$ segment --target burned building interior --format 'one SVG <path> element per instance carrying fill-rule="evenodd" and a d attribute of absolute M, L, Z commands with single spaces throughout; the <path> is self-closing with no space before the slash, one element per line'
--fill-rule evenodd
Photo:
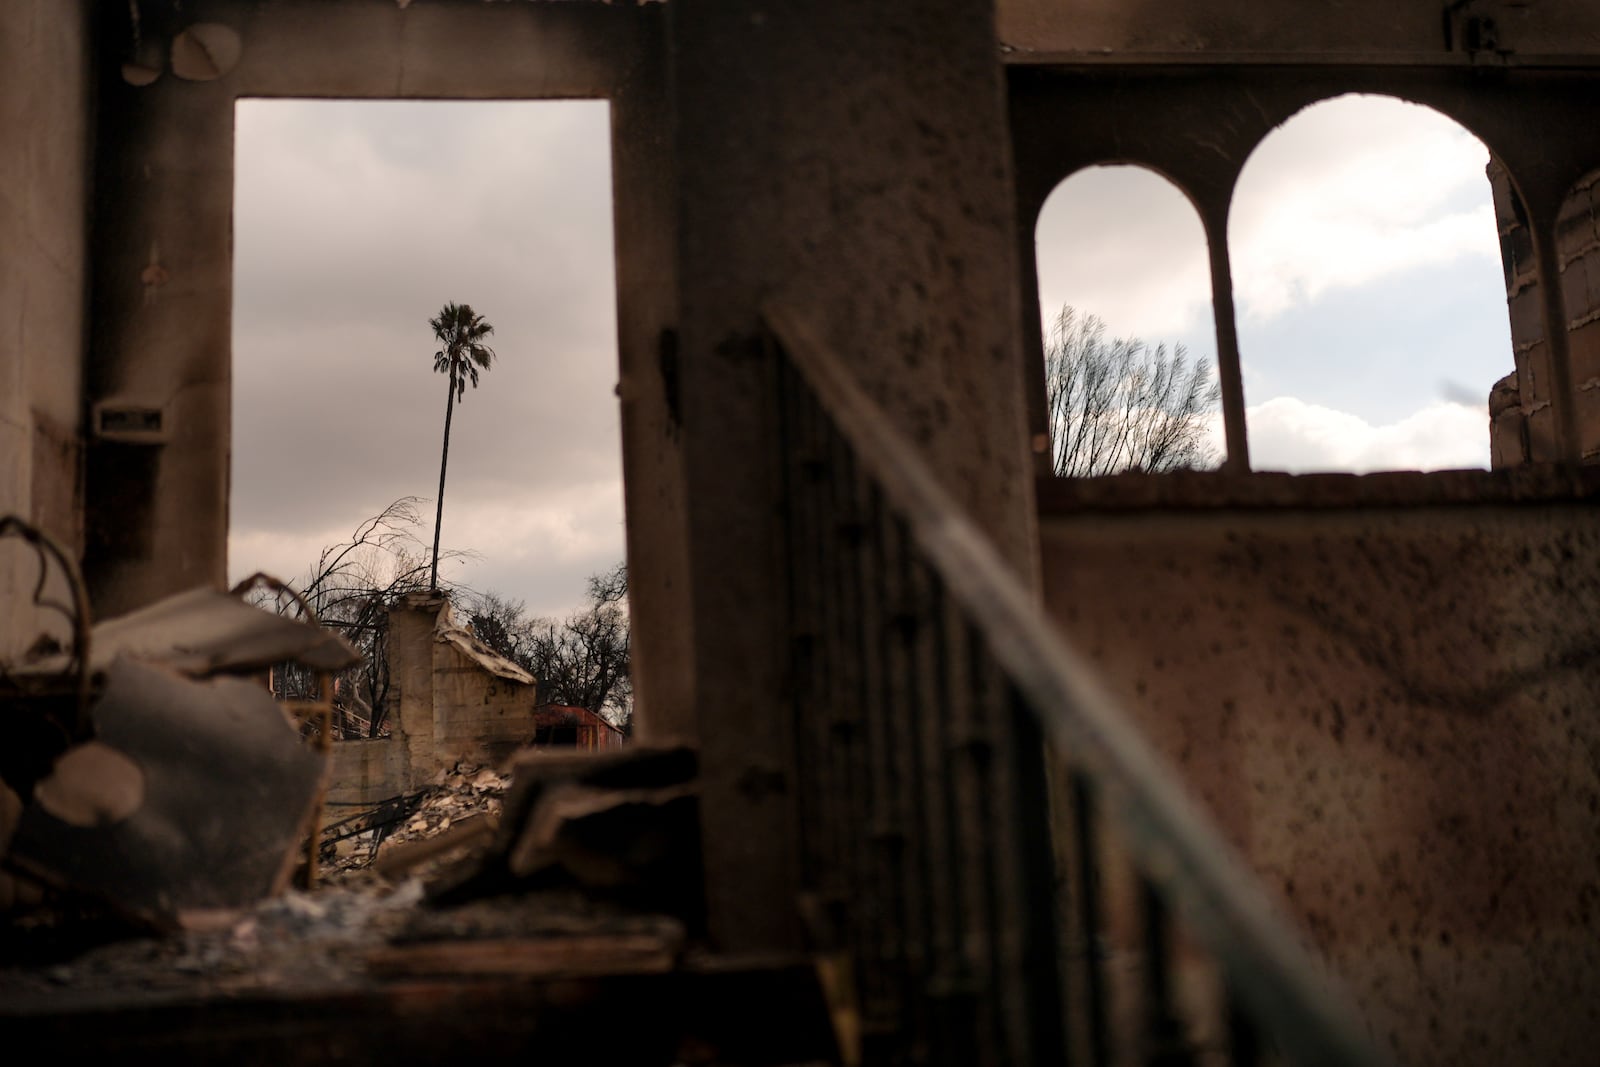
<path fill-rule="evenodd" d="M 1587 0 L 872 0 L 6 0 L 0 7 L 0 517 L 0 889 L 0 1048 L 78 1063 L 139 1051 L 180 1061 L 433 1063 L 470 1054 L 577 1063 L 1585 1063 L 1600 1037 L 1600 300 L 1600 8 Z M 620 400 L 636 729 L 626 746 L 574 716 L 537 724 L 598 751 L 511 752 L 533 713 L 511 701 L 447 723 L 416 683 L 396 744 L 338 753 L 300 738 L 258 680 L 271 662 L 329 672 L 349 661 L 335 634 L 250 608 L 227 592 L 235 103 L 246 98 L 590 99 L 610 102 Z M 1294 475 L 1252 470 L 1227 232 L 1234 185 L 1256 145 L 1307 105 L 1349 93 L 1389 95 L 1448 115 L 1489 148 L 1515 368 L 1488 399 L 1494 470 Z M 1050 476 L 1033 224 L 1052 188 L 1085 166 L 1136 163 L 1167 178 L 1193 202 L 1207 237 L 1226 456 L 1218 470 L 1067 479 Z M 388 869 L 413 876 L 351 893 L 314 885 L 329 764 L 358 775 L 434 775 L 454 799 Z M 413 638 L 446 690 L 469 669 L 524 684 L 438 620 L 435 605 Z M 467 802 L 500 788 L 490 818 L 467 819 Z M 484 744 L 471 768 L 439 745 Z"/>

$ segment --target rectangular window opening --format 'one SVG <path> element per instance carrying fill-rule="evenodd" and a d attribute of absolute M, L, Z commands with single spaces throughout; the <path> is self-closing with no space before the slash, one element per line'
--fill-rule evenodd
<path fill-rule="evenodd" d="M 346 634 L 365 661 L 338 678 L 339 736 L 381 737 L 396 725 L 386 609 L 406 596 L 428 593 L 444 462 L 438 587 L 449 596 L 452 622 L 494 653 L 543 678 L 538 634 L 594 607 L 590 576 L 611 576 L 624 562 L 610 118 L 608 101 L 391 101 L 246 99 L 236 105 L 231 487 L 228 556 L 231 581 L 264 570 L 304 593 L 325 624 Z M 108 429 L 149 433 L 137 414 L 108 416 Z M 623 685 L 606 714 L 621 720 L 631 713 Z M 529 715 L 535 700 L 563 697 L 529 685 Z M 449 387 L 450 349 L 455 349 L 459 385 Z"/>

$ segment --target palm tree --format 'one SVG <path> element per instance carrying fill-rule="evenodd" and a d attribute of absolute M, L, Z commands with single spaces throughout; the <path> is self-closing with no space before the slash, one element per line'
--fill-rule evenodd
<path fill-rule="evenodd" d="M 468 379 L 475 389 L 479 381 L 479 368 L 488 369 L 494 357 L 494 351 L 482 341 L 493 332 L 493 327 L 469 306 L 446 303 L 438 315 L 428 322 L 442 347 L 435 354 L 434 371 L 448 374 L 447 406 L 441 462 L 441 467 L 429 585 L 430 592 L 437 593 L 437 569 L 440 546 L 440 532 L 453 405 L 459 399 L 463 399 Z"/>

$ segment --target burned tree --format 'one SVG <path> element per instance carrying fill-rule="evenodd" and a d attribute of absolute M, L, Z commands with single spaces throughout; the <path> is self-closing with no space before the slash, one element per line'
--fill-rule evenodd
<path fill-rule="evenodd" d="M 517 663 L 538 678 L 540 703 L 581 707 L 602 715 L 625 729 L 631 717 L 630 652 L 629 620 L 626 609 L 627 564 L 618 562 L 612 569 L 589 577 L 586 606 L 562 620 L 546 618 L 526 619 L 520 602 L 511 602 L 492 594 L 481 594 L 470 600 L 469 617 L 475 635 L 500 654 Z"/>
<path fill-rule="evenodd" d="M 326 547 L 300 584 L 301 594 L 322 624 L 344 636 L 361 654 L 363 661 L 336 676 L 334 699 L 344 721 L 336 736 L 380 736 L 384 731 L 385 710 L 390 686 L 388 647 L 388 607 L 404 595 L 429 589 L 430 562 L 425 546 L 414 532 L 421 526 L 418 497 L 402 497 L 359 524 L 348 540 Z M 316 685 L 308 673 L 288 663 L 273 668 L 272 689 L 280 699 L 307 699 Z M 279 611 L 296 612 L 296 605 L 279 600 L 276 605 Z M 445 551 L 445 558 L 468 556 L 462 551 Z"/>
<path fill-rule="evenodd" d="M 1220 388 L 1208 362 L 1189 359 L 1184 345 L 1150 347 L 1137 338 L 1105 339 L 1105 324 L 1094 314 L 1083 314 L 1066 304 L 1056 318 L 1046 339 L 1045 366 L 1047 407 L 1054 471 L 1058 477 L 1081 477 L 1130 471 L 1154 472 L 1212 467 L 1218 459 L 1206 439 L 1207 421 L 1219 402 Z"/>

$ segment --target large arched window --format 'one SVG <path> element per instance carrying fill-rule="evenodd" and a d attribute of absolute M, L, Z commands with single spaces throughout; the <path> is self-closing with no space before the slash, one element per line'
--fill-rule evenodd
<path fill-rule="evenodd" d="M 1187 197 L 1167 179 L 1139 166 L 1093 166 L 1069 176 L 1050 195 L 1039 214 L 1035 233 L 1053 470 L 1061 476 L 1216 467 L 1222 458 L 1207 247 L 1202 225 Z"/>
<path fill-rule="evenodd" d="M 1229 238 L 1252 466 L 1255 470 L 1354 471 L 1488 467 L 1490 462 L 1488 407 L 1491 390 L 1513 367 L 1487 149 L 1468 131 L 1431 109 L 1385 97 L 1348 95 L 1307 107 L 1267 137 L 1252 154 L 1239 177 L 1230 211 Z"/>

